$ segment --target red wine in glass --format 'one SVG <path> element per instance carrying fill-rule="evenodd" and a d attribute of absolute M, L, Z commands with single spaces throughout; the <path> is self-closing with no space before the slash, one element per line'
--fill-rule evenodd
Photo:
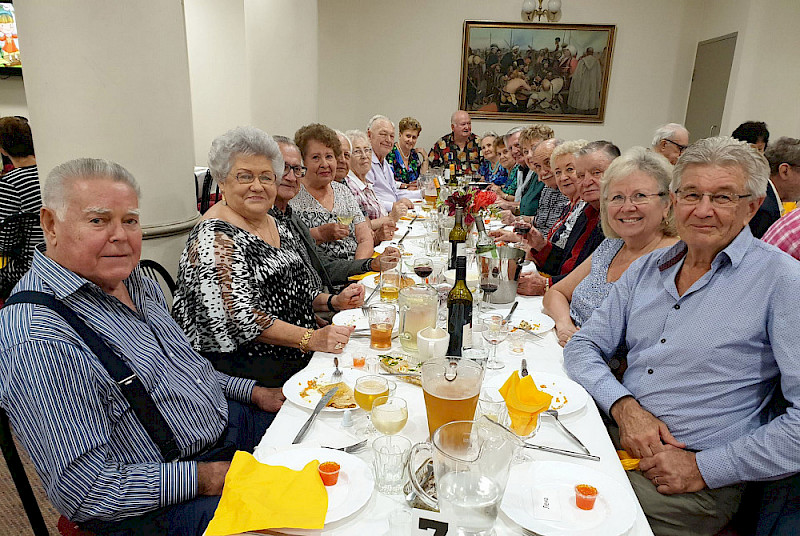
<path fill-rule="evenodd" d="M 430 276 L 433 272 L 433 268 L 429 266 L 415 266 L 414 271 L 417 276 L 424 279 Z"/>
<path fill-rule="evenodd" d="M 490 294 L 494 292 L 498 289 L 498 285 L 494 283 L 482 283 L 480 286 L 481 290 L 485 293 Z"/>
<path fill-rule="evenodd" d="M 532 227 L 530 223 L 523 221 L 519 221 L 514 223 L 514 230 L 516 234 L 523 236 L 527 235 L 531 228 Z"/>

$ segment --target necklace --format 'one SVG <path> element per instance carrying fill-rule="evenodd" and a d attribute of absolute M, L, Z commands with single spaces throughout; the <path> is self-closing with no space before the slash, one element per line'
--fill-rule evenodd
<path fill-rule="evenodd" d="M 400 152 L 401 156 L 403 159 L 404 165 L 407 169 L 410 168 L 411 163 L 410 160 L 411 150 L 408 155 L 403 154 L 403 152 L 399 145 L 398 146 L 398 151 Z"/>

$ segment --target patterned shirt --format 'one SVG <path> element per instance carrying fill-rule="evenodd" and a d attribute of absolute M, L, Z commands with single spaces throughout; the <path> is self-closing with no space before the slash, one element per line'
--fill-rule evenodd
<path fill-rule="evenodd" d="M 197 496 L 196 462 L 164 463 L 161 454 L 100 362 L 73 329 L 58 314 L 40 305 L 20 304 L 0 309 L 0 405 L 6 410 L 17 435 L 29 453 L 51 501 L 59 512 L 78 523 L 89 519 L 118 520 L 189 500 Z M 140 378 L 175 435 L 182 457 L 190 456 L 215 443 L 227 425 L 227 398 L 249 403 L 254 382 L 221 374 L 194 351 L 179 326 L 170 318 L 159 286 L 135 269 L 124 282 L 136 307 L 136 312 L 85 279 L 55 263 L 37 250 L 30 271 L 23 277 L 15 290 L 33 290 L 52 294 L 67 305 L 108 343 Z"/>
<path fill-rule="evenodd" d="M 565 212 L 569 210 L 569 199 L 565 196 L 557 189 L 544 186 L 539 196 L 538 207 L 533 222 L 534 227 L 544 236 L 548 236 L 554 225 L 561 219 Z"/>
<path fill-rule="evenodd" d="M 517 188 L 518 184 L 518 180 L 520 173 L 520 165 L 515 165 L 509 173 L 509 177 L 505 184 L 502 188 L 502 192 L 508 195 L 515 195 Z"/>
<path fill-rule="evenodd" d="M 478 171 L 484 181 L 492 183 L 501 186 L 505 185 L 508 179 L 508 172 L 499 162 L 493 167 L 490 161 L 484 159 L 482 162 Z"/>
<path fill-rule="evenodd" d="M 383 207 L 376 195 L 371 185 L 363 182 L 350 170 L 344 181 L 353 196 L 359 205 L 364 216 L 369 219 L 377 219 L 387 215 L 387 211 Z"/>
<path fill-rule="evenodd" d="M 634 261 L 612 287 L 608 296 L 564 348 L 564 365 L 571 378 L 582 384 L 606 413 L 622 396 L 633 396 L 643 408 L 662 420 L 675 438 L 697 452 L 696 461 L 703 478 L 711 489 L 740 482 L 782 478 L 800 471 L 800 449 L 796 448 L 800 419 L 800 366 L 796 355 L 800 344 L 800 331 L 796 327 L 796 298 L 800 293 L 800 264 L 775 248 L 754 238 L 748 226 L 713 259 L 710 270 L 679 296 L 675 281 L 686 257 L 687 245 L 681 241 L 671 248 L 658 250 Z M 628 346 L 628 367 L 621 383 L 615 379 L 604 360 L 623 342 Z M 769 403 L 779 382 L 789 406 L 787 412 L 769 421 Z M 764 266 L 770 266 L 768 278 L 764 273 Z"/>
<path fill-rule="evenodd" d="M 364 222 L 365 218 L 358 204 L 346 185 L 333 181 L 331 185 L 334 193 L 334 203 L 331 212 L 322 206 L 302 185 L 298 193 L 289 203 L 299 216 L 310 229 L 329 223 L 337 223 L 337 216 L 353 216 L 353 220 L 350 224 L 350 235 L 339 240 L 318 244 L 319 248 L 327 254 L 333 257 L 343 259 L 353 259 L 358 245 L 355 235 L 355 225 Z"/>
<path fill-rule="evenodd" d="M 471 134 L 463 150 L 458 145 L 454 140 L 454 134 L 451 132 L 436 142 L 429 153 L 428 158 L 430 167 L 437 167 L 446 168 L 451 164 L 455 164 L 455 171 L 457 175 L 477 174 L 479 170 L 482 159 L 476 134 Z"/>
<path fill-rule="evenodd" d="M 11 215 L 19 213 L 32 213 L 39 214 L 42 204 L 37 166 L 33 165 L 14 169 L 0 179 L 0 222 Z M 34 247 L 40 243 L 44 242 L 43 231 L 37 223 L 32 230 L 31 243 L 29 252 L 32 258 Z"/>
<path fill-rule="evenodd" d="M 409 167 L 406 168 L 404 159 L 397 145 L 387 154 L 386 159 L 393 171 L 395 179 L 404 183 L 410 183 L 415 181 L 419 178 L 421 166 L 421 159 L 418 153 L 413 149 L 411 150 Z"/>
<path fill-rule="evenodd" d="M 796 259 L 800 260 L 800 210 L 795 210 L 782 217 L 772 224 L 762 238 L 762 240 L 777 247 L 782 250 L 791 255 Z"/>
<path fill-rule="evenodd" d="M 593 312 L 607 296 L 613 283 L 608 281 L 608 268 L 615 257 L 624 244 L 622 239 L 609 239 L 603 241 L 593 253 L 591 257 L 591 269 L 590 274 L 580 281 L 573 291 L 570 303 L 570 315 L 577 327 L 581 327 L 589 318 Z"/>
<path fill-rule="evenodd" d="M 298 349 L 259 342 L 256 338 L 277 319 L 306 328 L 315 327 L 312 302 L 319 290 L 309 283 L 308 268 L 294 249 L 285 244 L 298 240 L 282 223 L 276 221 L 282 247 L 276 248 L 256 236 L 219 218 L 200 221 L 191 232 L 181 258 L 173 311 L 174 318 L 183 328 L 193 347 L 212 361 L 217 369 L 257 380 L 268 387 L 277 387 L 307 364 L 309 356 Z"/>

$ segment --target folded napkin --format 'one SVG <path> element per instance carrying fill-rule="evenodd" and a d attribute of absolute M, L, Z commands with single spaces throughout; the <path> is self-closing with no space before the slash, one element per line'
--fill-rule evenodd
<path fill-rule="evenodd" d="M 506 404 L 511 423 L 511 430 L 522 438 L 530 435 L 536 427 L 540 413 L 549 409 L 552 398 L 550 394 L 540 391 L 536 386 L 532 376 L 528 375 L 520 379 L 519 374 L 515 370 L 499 390 Z"/>
<path fill-rule="evenodd" d="M 617 453 L 623 467 L 627 471 L 634 470 L 638 469 L 639 465 L 640 459 L 632 457 L 627 451 L 623 450 L 616 450 Z"/>
<path fill-rule="evenodd" d="M 300 472 L 284 467 L 261 464 L 249 453 L 237 451 L 226 476 L 222 496 L 214 516 L 206 531 L 206 536 L 222 536 L 256 530 L 284 527 L 314 529 L 323 528 L 328 506 L 328 496 L 318 472 L 319 461 L 313 459 Z"/>
<path fill-rule="evenodd" d="M 360 281 L 366 278 L 372 276 L 377 275 L 381 272 L 377 272 L 371 271 L 370 272 L 366 272 L 362 274 L 350 276 L 349 275 L 348 280 L 353 281 Z"/>

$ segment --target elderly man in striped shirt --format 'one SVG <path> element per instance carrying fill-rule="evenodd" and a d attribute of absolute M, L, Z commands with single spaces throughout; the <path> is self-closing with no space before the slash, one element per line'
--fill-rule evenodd
<path fill-rule="evenodd" d="M 255 382 L 221 374 L 191 348 L 179 326 L 170 317 L 158 284 L 143 277 L 137 267 L 141 251 L 142 233 L 139 222 L 139 190 L 134 178 L 122 166 L 105 160 L 77 159 L 53 168 L 44 187 L 41 220 L 47 249 L 37 249 L 31 269 L 20 282 L 0 315 L 0 406 L 7 412 L 17 435 L 29 452 L 52 503 L 61 513 L 91 532 L 106 534 L 202 534 L 215 511 L 233 450 L 253 450 L 284 400 L 278 391 L 256 386 Z M 116 382 L 120 369 L 126 376 Z"/>

